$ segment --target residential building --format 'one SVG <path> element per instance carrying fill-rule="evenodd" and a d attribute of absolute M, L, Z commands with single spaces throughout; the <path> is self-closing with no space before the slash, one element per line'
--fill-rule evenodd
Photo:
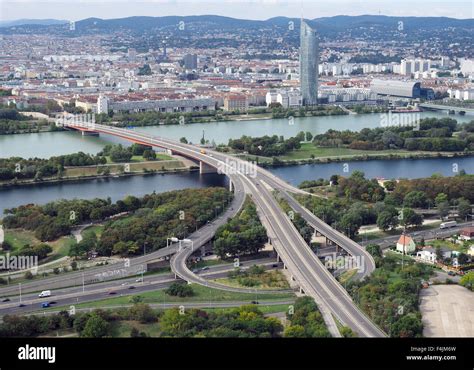
<path fill-rule="evenodd" d="M 416 245 L 414 241 L 409 235 L 403 234 L 402 234 L 399 239 L 396 245 L 396 250 L 400 252 L 405 254 L 409 254 L 414 253 L 416 249 Z"/>
<path fill-rule="evenodd" d="M 416 259 L 421 262 L 434 264 L 436 261 L 436 253 L 435 249 L 429 246 L 428 246 L 419 251 L 418 251 L 416 255 Z"/>
<path fill-rule="evenodd" d="M 246 96 L 244 95 L 236 94 L 232 94 L 234 95 L 229 95 L 224 98 L 224 110 L 227 111 L 233 111 L 237 110 L 242 111 L 247 111 L 248 109 L 248 100 Z"/>
<path fill-rule="evenodd" d="M 460 239 L 465 240 L 474 240 L 474 228 L 472 225 L 471 227 L 467 227 L 461 230 L 460 233 Z"/>

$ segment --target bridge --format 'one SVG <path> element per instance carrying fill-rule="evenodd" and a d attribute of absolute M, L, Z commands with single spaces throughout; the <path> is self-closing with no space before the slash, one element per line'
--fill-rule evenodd
<path fill-rule="evenodd" d="M 470 113 L 474 114 L 474 109 L 465 107 L 461 107 L 444 105 L 440 104 L 424 103 L 420 103 L 418 106 L 421 108 L 429 110 L 444 110 L 457 112 L 461 112 Z"/>
<path fill-rule="evenodd" d="M 289 218 L 282 210 L 272 191 L 276 191 L 289 201 L 290 205 L 306 219 L 319 232 L 354 256 L 360 258 L 365 262 L 364 275 L 370 274 L 375 268 L 374 260 L 363 248 L 346 236 L 333 229 L 301 206 L 292 197 L 289 193 L 306 193 L 301 190 L 293 187 L 264 169 L 256 166 L 254 171 L 249 170 L 249 162 L 219 152 L 201 148 L 160 137 L 156 137 L 129 130 L 92 123 L 65 123 L 66 128 L 92 133 L 99 133 L 111 135 L 133 142 L 152 147 L 160 147 L 203 163 L 200 167 L 216 169 L 229 177 L 231 190 L 234 190 L 237 206 L 226 212 L 236 215 L 243 202 L 244 195 L 248 194 L 256 204 L 259 216 L 266 229 L 271 243 L 275 251 L 294 281 L 299 285 L 301 292 L 314 298 L 318 305 L 326 323 L 333 336 L 340 336 L 334 317 L 362 337 L 382 337 L 387 335 L 365 315 L 354 303 L 349 295 L 325 267 L 309 247 Z M 191 272 L 186 265 L 186 260 L 194 251 L 189 248 L 183 248 L 175 253 L 171 261 L 172 270 L 178 276 L 187 281 L 209 286 L 215 284 L 217 289 L 225 289 L 219 284 L 211 283 Z M 216 229 L 211 227 L 202 233 L 203 239 L 211 239 Z M 226 218 L 221 218 L 221 222 L 225 222 Z"/>

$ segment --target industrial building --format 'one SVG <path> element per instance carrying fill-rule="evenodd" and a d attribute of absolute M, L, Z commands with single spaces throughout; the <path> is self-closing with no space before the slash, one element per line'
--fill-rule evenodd
<path fill-rule="evenodd" d="M 417 99 L 421 98 L 430 99 L 434 99 L 434 91 L 429 88 L 422 88 L 420 82 L 414 81 L 385 80 L 384 80 L 373 79 L 370 85 L 370 90 L 375 93 L 382 96 L 389 96 L 401 98 Z"/>

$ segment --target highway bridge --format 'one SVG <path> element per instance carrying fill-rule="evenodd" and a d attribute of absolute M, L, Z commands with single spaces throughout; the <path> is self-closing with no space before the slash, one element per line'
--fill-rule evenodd
<path fill-rule="evenodd" d="M 445 105 L 440 104 L 424 103 L 420 103 L 418 106 L 421 108 L 428 110 L 442 110 L 458 112 L 463 112 L 471 114 L 474 114 L 474 110 L 473 108 L 461 107 Z"/>
<path fill-rule="evenodd" d="M 276 190 L 290 197 L 288 192 L 305 193 L 301 190 L 293 187 L 262 168 L 255 166 L 255 172 L 250 166 L 249 162 L 215 151 L 205 150 L 193 145 L 181 143 L 161 137 L 155 137 L 130 130 L 91 123 L 65 123 L 65 127 L 89 133 L 104 133 L 147 146 L 164 148 L 171 152 L 199 161 L 201 172 L 218 171 L 229 176 L 231 190 L 235 190 L 236 197 L 244 199 L 244 193 L 250 195 L 257 207 L 261 220 L 267 231 L 275 251 L 299 286 L 302 292 L 313 297 L 318 304 L 330 331 L 335 336 L 339 336 L 334 317 L 363 337 L 382 337 L 386 334 L 372 322 L 353 302 L 350 296 L 325 267 L 311 250 L 289 218 L 281 209 L 272 192 Z M 368 273 L 374 269 L 373 259 L 369 258 L 364 250 L 349 238 L 333 229 L 316 217 L 311 217 L 308 212 L 302 212 L 303 217 L 311 219 L 311 225 L 327 237 L 349 252 L 363 259 L 368 259 L 365 263 Z M 210 286 L 211 282 L 205 282 L 187 268 L 185 262 L 191 251 L 184 249 L 174 255 L 171 263 L 174 272 L 180 277 L 188 281 Z M 295 201 L 291 206 L 298 207 Z"/>

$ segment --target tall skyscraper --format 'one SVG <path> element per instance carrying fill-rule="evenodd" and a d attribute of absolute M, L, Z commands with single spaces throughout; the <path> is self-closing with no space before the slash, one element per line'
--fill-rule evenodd
<path fill-rule="evenodd" d="M 316 105 L 317 103 L 318 89 L 318 62 L 319 64 L 318 41 L 315 29 L 314 31 L 302 18 L 301 22 L 300 37 L 300 87 L 303 100 L 303 105 L 307 106 Z"/>

